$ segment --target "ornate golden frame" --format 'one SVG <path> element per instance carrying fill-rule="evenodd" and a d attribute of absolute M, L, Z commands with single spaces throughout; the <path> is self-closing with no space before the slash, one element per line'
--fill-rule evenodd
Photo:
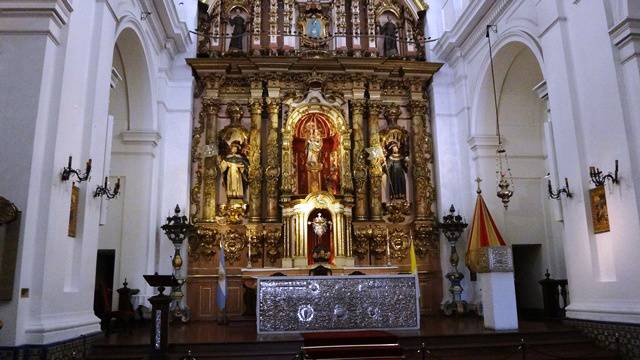
<path fill-rule="evenodd" d="M 341 111 L 332 106 L 314 103 L 310 104 L 304 104 L 290 110 L 289 115 L 283 127 L 282 136 L 282 190 L 283 194 L 292 194 L 293 188 L 293 183 L 295 180 L 293 164 L 292 145 L 293 137 L 297 123 L 308 114 L 313 113 L 321 113 L 327 117 L 340 137 L 339 155 L 340 157 L 340 176 L 341 181 L 340 188 L 342 195 L 350 196 L 353 190 L 352 179 L 350 170 L 351 166 L 350 150 L 351 146 L 351 132 Z"/>

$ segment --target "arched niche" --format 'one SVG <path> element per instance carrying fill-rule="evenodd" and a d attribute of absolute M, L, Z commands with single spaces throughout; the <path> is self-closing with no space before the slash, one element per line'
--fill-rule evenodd
<path fill-rule="evenodd" d="M 294 152 L 294 145 L 299 146 L 299 141 L 295 141 L 297 130 L 302 129 L 298 125 L 314 118 L 322 118 L 326 125 L 331 128 L 338 143 L 334 150 L 337 157 L 336 161 L 339 168 L 339 173 L 337 177 L 340 183 L 339 190 L 339 194 L 343 195 L 352 193 L 352 187 L 350 170 L 350 132 L 345 119 L 337 103 L 332 105 L 320 103 L 303 103 L 301 104 L 289 103 L 290 110 L 282 131 L 282 186 L 283 194 L 293 195 L 300 194 L 297 187 L 298 177 L 297 169 L 293 166 L 296 160 Z"/>
<path fill-rule="evenodd" d="M 111 88 L 109 96 L 109 120 L 104 176 L 110 176 L 111 184 L 118 176 L 121 185 L 118 197 L 110 201 L 103 209 L 105 215 L 101 221 L 98 244 L 99 250 L 109 250 L 115 253 L 113 267 L 113 281 L 108 288 L 115 289 L 121 287 L 126 278 L 130 287 L 141 289 L 140 293 L 132 297 L 133 305 L 149 305 L 145 300 L 153 294 L 142 278 L 142 275 L 156 271 L 157 257 L 160 252 L 156 250 L 159 245 L 156 241 L 156 228 L 148 224 L 156 224 L 157 211 L 154 207 L 157 197 L 158 168 L 156 155 L 159 136 L 154 130 L 156 128 L 150 60 L 145 49 L 145 43 L 133 20 L 125 19 L 116 39 L 113 51 Z M 112 304 L 117 304 L 117 295 L 114 291 Z"/>
<path fill-rule="evenodd" d="M 150 65 L 145 50 L 142 38 L 133 27 L 127 27 L 120 32 L 117 38 L 114 52 L 114 56 L 119 56 L 118 60 L 122 63 L 124 70 L 122 75 L 126 80 L 126 93 L 129 98 L 128 107 L 128 119 L 126 123 L 126 127 L 121 130 L 149 130 L 156 129 L 153 105 L 153 92 L 152 77 L 150 74 Z"/>
<path fill-rule="evenodd" d="M 547 180 L 545 176 L 555 168 L 554 140 L 545 105 L 534 90 L 544 79 L 540 58 L 536 53 L 536 49 L 521 41 L 498 40 L 493 56 L 497 105 L 502 140 L 508 154 L 514 182 L 514 194 L 506 211 L 495 194 L 496 178 L 496 114 L 490 62 L 487 57 L 473 109 L 473 121 L 471 128 L 473 159 L 477 176 L 483 179 L 482 187 L 488 207 L 495 217 L 496 222 L 507 242 L 514 247 L 516 287 L 519 308 L 542 308 L 542 299 L 533 274 L 543 273 L 547 267 L 554 269 L 556 274 L 564 274 L 563 250 L 560 244 L 562 225 L 556 221 L 555 207 L 556 203 L 549 200 L 547 194 Z"/>
<path fill-rule="evenodd" d="M 296 194 L 306 194 L 318 191 L 327 191 L 333 194 L 340 194 L 340 175 L 339 152 L 341 140 L 339 132 L 335 128 L 334 124 L 323 114 L 319 112 L 313 112 L 305 115 L 298 121 L 294 130 L 292 140 L 292 150 L 297 182 L 296 189 Z"/>
<path fill-rule="evenodd" d="M 249 31 L 251 23 L 250 11 L 243 6 L 237 5 L 231 5 L 226 10 L 223 24 L 226 37 L 224 44 L 225 44 L 225 48 L 232 52 L 234 51 L 239 52 L 246 52 L 249 47 Z"/>
<path fill-rule="evenodd" d="M 300 259 L 304 259 L 304 264 L 297 263 L 296 266 L 301 265 L 313 264 L 312 251 L 314 246 L 313 235 L 309 222 L 313 221 L 312 217 L 319 213 L 325 214 L 329 212 L 331 221 L 330 232 L 330 249 L 331 254 L 329 260 L 333 264 L 335 257 L 344 257 L 346 247 L 350 246 L 345 242 L 347 238 L 346 236 L 345 215 L 345 207 L 341 202 L 328 192 L 317 192 L 308 195 L 303 199 L 296 200 L 287 212 L 291 219 L 288 223 L 290 228 L 288 230 L 291 236 L 287 237 L 294 243 L 290 245 L 294 252 L 294 256 Z M 326 212 L 320 212 L 317 210 L 326 210 Z"/>

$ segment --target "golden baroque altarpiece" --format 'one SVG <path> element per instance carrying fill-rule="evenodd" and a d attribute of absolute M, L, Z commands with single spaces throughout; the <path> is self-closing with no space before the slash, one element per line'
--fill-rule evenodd
<path fill-rule="evenodd" d="M 424 61 L 422 34 L 426 9 L 423 4 L 409 0 L 326 0 L 318 1 L 266 0 L 223 1 L 200 5 L 198 58 L 188 60 L 197 80 L 191 153 L 191 217 L 199 235 L 190 237 L 188 294 L 189 304 L 196 319 L 214 319 L 218 314 L 214 307 L 220 245 L 224 248 L 228 289 L 227 314 L 252 313 L 250 275 L 305 275 L 317 263 L 332 267 L 333 274 L 396 272 L 408 271 L 411 236 L 417 253 L 423 312 L 437 312 L 443 294 L 436 220 L 433 150 L 428 85 L 440 65 Z"/>

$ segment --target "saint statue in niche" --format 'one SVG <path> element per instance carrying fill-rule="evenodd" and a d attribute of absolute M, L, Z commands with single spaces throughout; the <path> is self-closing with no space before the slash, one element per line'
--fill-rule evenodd
<path fill-rule="evenodd" d="M 243 50 L 243 39 L 246 31 L 246 27 L 245 20 L 240 14 L 240 12 L 236 9 L 234 12 L 234 17 L 230 20 L 229 24 L 233 26 L 233 30 L 229 46 L 229 49 Z"/>
<path fill-rule="evenodd" d="M 406 157 L 401 152 L 399 143 L 395 141 L 392 141 L 387 144 L 387 151 L 386 164 L 385 168 L 389 185 L 389 193 L 391 199 L 406 199 L 406 180 L 405 175 L 408 170 L 408 162 Z"/>
<path fill-rule="evenodd" d="M 320 155 L 323 143 L 323 138 L 322 133 L 315 122 L 311 122 L 306 125 L 307 136 L 305 149 L 306 153 L 306 164 L 309 169 L 317 169 L 321 166 L 320 161 Z"/>
<path fill-rule="evenodd" d="M 223 175 L 223 179 L 226 189 L 227 199 L 243 199 L 244 195 L 244 190 L 248 182 L 248 161 L 244 155 L 240 153 L 241 147 L 240 143 L 234 142 L 230 144 L 230 151 L 220 162 L 220 170 Z"/>
<path fill-rule="evenodd" d="M 397 26 L 391 20 L 389 16 L 386 17 L 387 20 L 385 24 L 380 27 L 380 34 L 383 35 L 383 56 L 388 57 L 398 56 L 397 41 Z"/>

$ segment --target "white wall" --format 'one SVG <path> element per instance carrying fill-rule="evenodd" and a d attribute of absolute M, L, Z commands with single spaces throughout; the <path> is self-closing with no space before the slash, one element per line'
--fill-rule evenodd
<path fill-rule="evenodd" d="M 571 305 L 568 310 L 568 317 L 607 321 L 640 322 L 640 280 L 634 276 L 638 268 L 634 260 L 640 255 L 639 230 L 638 161 L 640 154 L 637 144 L 639 109 L 633 99 L 640 99 L 640 89 L 634 81 L 639 79 L 638 54 L 634 51 L 640 31 L 631 18 L 638 18 L 637 2 L 621 0 L 568 2 L 564 1 L 479 1 L 471 2 L 454 16 L 446 12 L 429 15 L 430 35 L 441 39 L 432 45 L 431 58 L 446 63 L 434 79 L 434 93 L 449 95 L 449 100 L 435 99 L 435 116 L 440 184 L 466 170 L 464 159 L 457 169 L 445 150 L 464 158 L 489 156 L 494 150 L 495 138 L 483 136 L 480 120 L 491 115 L 480 99 L 487 96 L 487 87 L 482 80 L 488 68 L 488 48 L 484 35 L 486 23 L 498 24 L 498 34 L 493 38 L 494 54 L 516 42 L 534 54 L 519 66 L 517 57 L 508 64 L 530 70 L 511 85 L 500 77 L 505 73 L 500 55 L 496 57 L 497 81 L 505 102 L 517 92 L 509 87 L 532 87 L 537 80 L 533 58 L 541 69 L 548 93 L 549 114 L 544 118 L 544 98 L 534 108 L 535 91 L 529 99 L 511 99 L 512 106 L 501 108 L 501 116 L 508 124 L 510 115 L 533 124 L 533 117 L 540 119 L 545 125 L 505 125 L 506 148 L 517 157 L 512 167 L 517 191 L 512 200 L 506 218 L 499 212 L 493 192 L 486 196 L 493 214 L 508 241 L 533 243 L 544 234 L 548 245 L 542 252 L 555 278 L 563 275 L 563 258 L 569 283 Z M 606 186 L 611 232 L 594 235 L 590 217 L 588 168 L 592 165 L 611 171 L 616 158 L 620 161 L 621 185 Z M 550 172 L 553 180 L 568 178 L 574 198 L 562 198 L 559 210 L 556 201 L 546 199 L 544 181 L 539 180 L 540 170 Z M 472 179 L 476 174 L 472 172 L 463 185 L 456 180 L 441 188 L 440 200 L 443 206 L 464 194 L 461 209 L 470 209 Z M 485 193 L 489 193 L 494 181 L 487 164 L 474 167 L 485 180 Z M 451 135 L 456 132 L 471 135 L 470 143 Z M 433 1 L 432 9 L 450 6 L 444 1 Z M 540 140 L 544 133 L 547 142 L 540 148 Z M 564 249 L 557 247 L 560 240 Z"/>
<path fill-rule="evenodd" d="M 14 298 L 11 302 L 0 304 L 0 317 L 6 324 L 0 335 L 0 346 L 49 343 L 67 339 L 99 330 L 98 320 L 93 314 L 93 293 L 101 200 L 92 198 L 92 193 L 108 171 L 105 167 L 105 140 L 109 103 L 109 88 L 114 47 L 117 35 L 125 28 L 135 28 L 144 40 L 145 54 L 149 64 L 149 88 L 154 77 L 172 67 L 172 61 L 192 47 L 186 24 L 179 19 L 176 8 L 170 2 L 157 4 L 155 17 L 144 23 L 140 23 L 138 3 L 133 1 L 116 1 L 27 0 L 0 4 L 0 68 L 3 80 L 0 85 L 2 107 L 0 139 L 0 192 L 16 203 L 23 212 L 23 218 Z M 80 167 L 89 157 L 94 161 L 91 180 L 80 185 L 80 199 L 77 237 L 67 237 L 67 230 L 71 182 L 60 182 L 60 173 L 69 155 L 73 155 L 74 167 Z M 157 102 L 161 97 L 157 96 L 144 111 L 157 128 L 158 119 Z M 156 215 L 158 196 L 158 173 L 150 176 L 156 184 L 155 199 L 150 200 L 148 213 Z M 174 71 L 179 83 L 184 83 L 190 74 L 183 71 L 184 65 Z M 155 241 L 157 223 L 154 218 L 147 223 Z M 29 289 L 29 298 L 19 298 L 19 288 Z M 191 118 L 184 112 L 181 121 L 190 124 Z M 193 18 L 188 11 L 182 10 L 184 18 Z M 188 111 L 190 102 L 181 106 Z M 163 96 L 173 96 L 168 90 Z M 157 85 L 156 91 L 164 89 Z"/>

